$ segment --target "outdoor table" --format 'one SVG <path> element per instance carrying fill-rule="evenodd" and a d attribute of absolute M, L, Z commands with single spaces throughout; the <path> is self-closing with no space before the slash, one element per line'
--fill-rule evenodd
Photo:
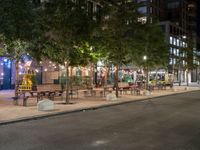
<path fill-rule="evenodd" d="M 99 92 L 100 96 L 103 97 L 104 95 L 104 89 L 100 88 L 95 88 L 93 89 L 92 90 L 92 96 L 96 96 L 96 93 Z"/>

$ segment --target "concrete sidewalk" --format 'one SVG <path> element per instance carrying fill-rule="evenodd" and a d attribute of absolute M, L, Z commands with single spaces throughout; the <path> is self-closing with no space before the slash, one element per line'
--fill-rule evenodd
<path fill-rule="evenodd" d="M 69 101 L 73 103 L 71 104 L 65 105 L 61 99 L 59 100 L 60 99 L 55 100 L 55 109 L 52 111 L 38 111 L 37 108 L 36 99 L 32 99 L 28 100 L 28 106 L 26 107 L 22 106 L 22 100 L 19 101 L 19 106 L 17 106 L 13 105 L 13 102 L 11 98 L 14 94 L 14 91 L 11 90 L 7 91 L 0 91 L 0 125 L 16 122 L 33 119 L 36 119 L 51 116 L 68 113 L 72 112 L 83 111 L 93 109 L 97 109 L 97 108 L 121 104 L 140 100 L 144 100 L 157 97 L 169 95 L 176 94 L 193 91 L 200 90 L 199 86 L 194 86 L 186 88 L 186 86 L 175 86 L 174 88 L 175 90 L 170 89 L 164 90 L 154 90 L 150 96 L 146 96 L 144 95 L 140 96 L 132 95 L 128 94 L 120 96 L 116 101 L 108 101 L 104 98 L 98 97 L 82 97 L 78 99 L 73 99 Z"/>

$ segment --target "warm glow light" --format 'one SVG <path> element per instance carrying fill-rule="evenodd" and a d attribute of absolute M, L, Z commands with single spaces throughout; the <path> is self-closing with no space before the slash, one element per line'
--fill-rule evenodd
<path fill-rule="evenodd" d="M 44 70 L 45 72 L 49 70 L 47 69 L 46 67 Z"/>
<path fill-rule="evenodd" d="M 142 59 L 147 60 L 147 56 L 146 55 L 142 57 L 144 58 Z"/>

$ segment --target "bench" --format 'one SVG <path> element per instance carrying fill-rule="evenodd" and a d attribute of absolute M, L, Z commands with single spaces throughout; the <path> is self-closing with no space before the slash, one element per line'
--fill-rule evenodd
<path fill-rule="evenodd" d="M 41 85 L 37 85 L 37 89 L 36 91 L 26 90 L 19 90 L 18 94 L 20 95 L 16 98 L 15 99 L 17 99 L 22 96 L 23 96 L 23 106 L 27 106 L 27 100 L 30 98 L 37 98 L 37 103 L 40 99 L 41 100 L 45 97 L 46 97 L 51 100 L 54 100 L 54 97 L 62 96 L 63 92 L 63 90 L 62 90 L 60 85 L 58 84 L 45 84 Z M 13 99 L 14 101 L 14 97 Z M 30 95 L 27 95 L 28 94 Z M 18 100 L 15 100 L 16 101 Z"/>

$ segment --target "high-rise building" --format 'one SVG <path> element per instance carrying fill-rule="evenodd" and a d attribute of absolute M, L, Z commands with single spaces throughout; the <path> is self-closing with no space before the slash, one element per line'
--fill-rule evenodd
<path fill-rule="evenodd" d="M 159 21 L 162 28 L 165 33 L 166 39 L 168 41 L 170 48 L 169 50 L 170 56 L 169 60 L 168 71 L 174 74 L 174 78 L 175 82 L 186 82 L 186 66 L 188 62 L 186 61 L 188 57 L 186 50 L 188 46 L 188 40 L 193 41 L 194 45 L 193 49 L 190 50 L 195 52 L 193 53 L 197 54 L 198 37 L 197 30 L 200 26 L 197 22 L 197 15 L 199 10 L 197 8 L 200 2 L 197 0 L 164 0 L 166 1 L 160 0 L 137 0 L 137 4 L 138 3 L 142 4 L 142 7 L 138 9 L 146 16 L 146 20 L 151 20 L 156 18 Z M 189 82 L 194 82 L 199 79 L 198 74 L 198 70 L 196 69 L 189 73 Z M 199 62 L 195 55 L 193 57 L 193 63 L 198 66 Z"/>

